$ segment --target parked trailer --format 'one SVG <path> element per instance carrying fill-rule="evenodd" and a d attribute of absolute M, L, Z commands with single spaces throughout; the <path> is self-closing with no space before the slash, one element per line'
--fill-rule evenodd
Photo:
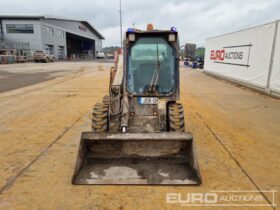
<path fill-rule="evenodd" d="M 280 96 L 280 41 L 279 20 L 274 22 L 247 29 L 219 36 L 207 39 L 206 43 L 205 62 L 205 72 L 207 73 L 233 81 L 275 96 Z"/>

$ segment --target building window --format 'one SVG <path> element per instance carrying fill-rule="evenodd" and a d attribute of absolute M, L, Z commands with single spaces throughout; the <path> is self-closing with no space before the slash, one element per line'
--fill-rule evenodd
<path fill-rule="evenodd" d="M 32 33 L 30 34 L 34 33 L 34 28 L 33 24 L 6 24 L 6 27 L 7 33 Z"/>
<path fill-rule="evenodd" d="M 59 38 L 60 37 L 64 38 L 64 32 L 62 30 L 56 29 L 56 34 Z"/>
<path fill-rule="evenodd" d="M 54 36 L 54 29 L 50 27 L 46 26 L 42 26 L 42 30 L 43 32 L 52 36 Z"/>

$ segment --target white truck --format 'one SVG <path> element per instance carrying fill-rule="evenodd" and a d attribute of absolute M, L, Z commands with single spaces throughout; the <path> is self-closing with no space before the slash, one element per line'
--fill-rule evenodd
<path fill-rule="evenodd" d="M 99 59 L 105 59 L 105 55 L 103 51 L 98 51 L 96 55 L 96 58 Z"/>

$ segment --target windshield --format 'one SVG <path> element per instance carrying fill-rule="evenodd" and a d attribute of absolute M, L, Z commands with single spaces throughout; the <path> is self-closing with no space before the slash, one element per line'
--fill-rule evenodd
<path fill-rule="evenodd" d="M 127 83 L 127 87 L 129 92 L 138 94 L 152 92 L 156 92 L 162 94 L 168 94 L 174 89 L 175 85 L 175 50 L 168 43 L 164 38 L 156 37 L 144 37 L 138 39 L 129 52 L 128 59 Z"/>

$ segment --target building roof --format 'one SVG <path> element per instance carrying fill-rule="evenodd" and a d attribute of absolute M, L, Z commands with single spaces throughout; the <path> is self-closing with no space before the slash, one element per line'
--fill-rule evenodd
<path fill-rule="evenodd" d="M 56 16 L 46 15 L 1 15 L 0 13 L 0 19 L 48 19 L 72 21 L 78 21 L 83 23 L 87 26 L 88 26 L 90 30 L 98 36 L 98 38 L 103 39 L 105 39 L 102 34 L 97 31 L 88 21 L 82 20 L 73 19 L 69 18 Z"/>

